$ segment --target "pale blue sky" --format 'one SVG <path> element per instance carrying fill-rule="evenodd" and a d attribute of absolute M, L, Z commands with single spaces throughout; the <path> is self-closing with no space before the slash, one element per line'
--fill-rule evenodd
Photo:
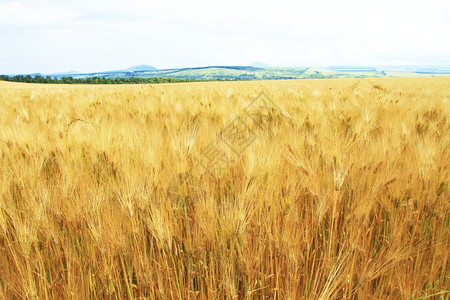
<path fill-rule="evenodd" d="M 0 74 L 41 72 L 46 73 L 75 70 L 84 72 L 119 69 L 139 64 L 149 64 L 159 68 L 217 65 L 247 65 L 258 60 L 276 66 L 378 65 L 433 64 L 450 65 L 450 5 L 448 1 L 435 0 L 419 1 L 394 0 L 364 1 L 333 1 L 329 0 L 293 1 L 288 0 L 268 1 L 233 0 L 220 2 L 200 0 L 181 1 L 105 0 L 0 0 Z"/>

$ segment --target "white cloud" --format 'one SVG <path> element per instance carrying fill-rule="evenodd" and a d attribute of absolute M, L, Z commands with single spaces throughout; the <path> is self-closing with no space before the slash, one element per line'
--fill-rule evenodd
<path fill-rule="evenodd" d="M 0 39 L 3 45 L 0 49 L 0 73 L 52 72 L 76 69 L 82 71 L 102 70 L 120 68 L 143 63 L 153 64 L 157 67 L 170 67 L 227 64 L 237 65 L 248 64 L 254 61 L 263 61 L 273 65 L 387 64 L 402 61 L 413 63 L 450 63 L 450 21 L 450 3 L 438 0 L 422 1 L 358 1 L 352 0 L 334 1 L 330 0 L 308 1 L 257 1 L 235 0 L 215 2 L 202 0 L 177 1 L 106 1 L 82 0 L 78 1 L 34 0 L 8 1 L 0 0 Z"/>

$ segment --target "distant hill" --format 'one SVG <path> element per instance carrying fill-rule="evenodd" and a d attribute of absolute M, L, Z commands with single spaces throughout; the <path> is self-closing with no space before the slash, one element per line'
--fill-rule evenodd
<path fill-rule="evenodd" d="M 271 65 L 263 63 L 264 62 L 255 62 L 250 65 L 251 67 L 262 68 L 268 68 L 272 67 Z"/>
<path fill-rule="evenodd" d="M 144 64 L 141 65 L 136 65 L 125 69 L 113 70 L 98 72 L 91 72 L 90 74 L 96 73 L 97 74 L 104 74 L 119 73 L 126 72 L 124 73 L 131 72 L 137 72 L 148 71 L 152 71 L 159 70 L 153 66 Z M 87 74 L 85 73 L 77 73 L 80 74 Z M 62 74 L 64 73 L 59 73 Z"/>
<path fill-rule="evenodd" d="M 342 72 L 377 72 L 377 70 L 375 68 L 371 67 L 364 67 L 346 66 L 332 66 L 328 68 L 330 70 Z"/>
<path fill-rule="evenodd" d="M 121 70 L 121 71 L 128 72 L 145 71 L 149 71 L 158 70 L 158 69 L 150 65 L 148 65 L 142 64 L 144 65 L 139 65 L 133 66 L 129 68 Z"/>
<path fill-rule="evenodd" d="M 64 75 L 79 74 L 81 73 L 79 71 L 71 70 L 70 71 L 64 72 L 60 72 L 49 74 L 51 76 Z"/>

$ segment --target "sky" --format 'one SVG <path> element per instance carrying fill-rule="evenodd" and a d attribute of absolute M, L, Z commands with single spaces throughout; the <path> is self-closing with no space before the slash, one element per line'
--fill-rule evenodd
<path fill-rule="evenodd" d="M 259 61 L 275 66 L 332 66 L 341 65 L 364 66 L 397 65 L 450 65 L 450 2 L 442 0 L 425 0 L 417 1 L 395 0 L 360 1 L 352 0 L 296 0 L 259 1 L 239 0 L 218 1 L 210 0 L 157 1 L 129 0 L 0 0 L 0 74 L 22 74 L 38 72 L 45 74 L 71 71 L 88 72 L 123 69 L 134 65 L 147 64 L 160 68 L 169 68 L 220 65 L 247 65 Z"/>

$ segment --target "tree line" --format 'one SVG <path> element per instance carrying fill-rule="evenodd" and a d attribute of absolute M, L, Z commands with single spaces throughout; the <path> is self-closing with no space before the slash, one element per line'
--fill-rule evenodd
<path fill-rule="evenodd" d="M 188 82 L 197 80 L 182 79 L 172 78 L 162 78 L 158 77 L 148 78 L 131 77 L 125 78 L 106 78 L 102 77 L 74 78 L 70 76 L 58 78 L 49 76 L 42 76 L 38 75 L 34 76 L 28 75 L 15 75 L 17 76 L 0 75 L 0 81 L 22 82 L 27 83 L 37 83 L 60 84 L 144 84 L 165 83 Z"/>

